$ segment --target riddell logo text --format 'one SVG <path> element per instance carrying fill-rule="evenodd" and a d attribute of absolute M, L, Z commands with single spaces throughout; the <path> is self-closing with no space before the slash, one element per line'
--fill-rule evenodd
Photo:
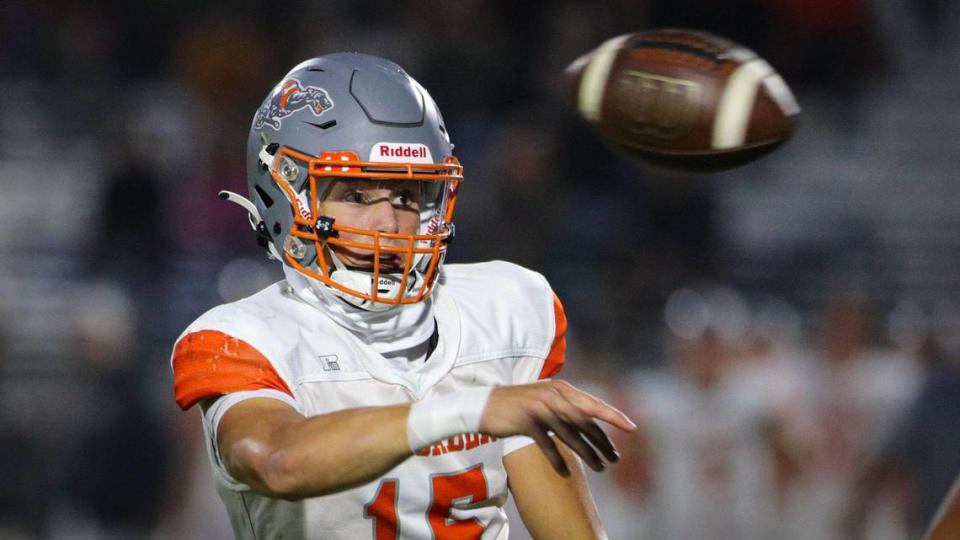
<path fill-rule="evenodd" d="M 426 145 L 418 143 L 379 142 L 371 147 L 370 156 L 370 161 L 389 162 L 412 162 L 427 163 L 432 162 L 432 157 L 429 149 Z"/>
<path fill-rule="evenodd" d="M 385 145 L 378 145 L 380 157 L 404 157 L 423 158 L 427 157 L 427 150 L 425 146 L 414 147 L 410 146 L 404 146 L 392 147 Z"/>
<path fill-rule="evenodd" d="M 436 456 L 448 453 L 469 450 L 488 443 L 496 441 L 496 437 L 474 433 L 472 434 L 460 434 L 441 441 L 429 447 L 422 448 L 415 453 L 419 456 Z"/>

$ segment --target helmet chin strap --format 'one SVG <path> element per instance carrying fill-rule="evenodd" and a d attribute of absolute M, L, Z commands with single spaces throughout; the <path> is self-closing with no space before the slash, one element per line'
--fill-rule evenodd
<path fill-rule="evenodd" d="M 335 268 L 330 275 L 330 279 L 339 284 L 367 295 L 373 295 L 373 287 L 377 286 L 377 296 L 392 298 L 401 298 L 415 288 L 420 279 L 418 271 L 412 269 L 407 278 L 408 283 L 405 291 L 401 291 L 402 279 L 402 273 L 379 273 L 378 283 L 374 284 L 373 272 L 348 268 L 328 246 L 327 251 L 330 255 Z M 384 312 L 399 305 L 367 300 L 331 287 L 330 290 L 336 295 L 348 303 L 364 310 L 375 312 Z"/>

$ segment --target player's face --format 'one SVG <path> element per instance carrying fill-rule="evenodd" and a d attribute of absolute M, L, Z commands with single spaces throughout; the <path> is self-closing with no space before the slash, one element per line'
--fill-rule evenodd
<path fill-rule="evenodd" d="M 387 233 L 417 234 L 420 224 L 421 197 L 418 182 L 405 181 L 351 180 L 334 180 L 321 204 L 321 214 L 334 218 L 335 222 L 345 226 Z M 348 266 L 372 269 L 374 257 L 372 250 L 353 249 L 342 246 L 333 246 L 334 250 L 342 262 Z M 380 253 L 380 271 L 400 271 L 404 265 L 400 255 Z M 341 239 L 365 243 L 371 243 L 370 237 L 341 232 Z M 383 239 L 380 246 L 403 246 L 403 240 Z"/>

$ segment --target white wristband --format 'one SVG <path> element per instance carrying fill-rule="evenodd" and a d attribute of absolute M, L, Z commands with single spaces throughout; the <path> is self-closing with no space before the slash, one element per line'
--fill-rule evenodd
<path fill-rule="evenodd" d="M 467 389 L 452 395 L 414 402 L 411 406 L 407 421 L 407 437 L 410 448 L 414 452 L 449 437 L 463 433 L 476 433 L 479 429 L 481 417 L 492 389 L 491 387 Z"/>

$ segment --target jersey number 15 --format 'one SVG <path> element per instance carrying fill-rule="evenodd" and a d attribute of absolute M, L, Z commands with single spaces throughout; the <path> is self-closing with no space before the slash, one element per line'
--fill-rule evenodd
<path fill-rule="evenodd" d="M 480 538 L 484 528 L 476 519 L 458 520 L 451 516 L 451 508 L 455 502 L 473 502 L 485 500 L 487 496 L 486 482 L 480 464 L 461 472 L 432 476 L 432 492 L 433 496 L 427 516 L 435 540 L 464 540 Z M 364 507 L 364 517 L 373 520 L 373 540 L 399 540 L 401 525 L 398 520 L 397 509 L 400 488 L 398 479 L 383 479 L 380 484 L 373 500 Z"/>

